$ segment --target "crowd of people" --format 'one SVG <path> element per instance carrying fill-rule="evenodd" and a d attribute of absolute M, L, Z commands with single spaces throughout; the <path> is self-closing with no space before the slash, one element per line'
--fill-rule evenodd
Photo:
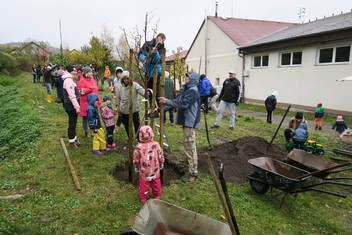
<path fill-rule="evenodd" d="M 139 195 L 142 203 L 146 202 L 151 186 L 154 198 L 159 199 L 161 194 L 160 172 L 164 165 L 164 153 L 158 142 L 154 141 L 153 128 L 147 125 L 141 125 L 139 97 L 143 97 L 151 103 L 151 93 L 156 82 L 156 101 L 158 105 L 164 105 L 165 113 L 163 123 L 167 120 L 166 114 L 169 113 L 169 123 L 182 126 L 185 157 L 188 167 L 188 172 L 182 180 L 187 183 L 197 182 L 198 172 L 198 160 L 196 142 L 196 130 L 199 126 L 202 112 L 206 115 L 210 109 L 216 112 L 216 120 L 212 128 L 219 128 L 223 114 L 226 108 L 230 114 L 228 130 L 234 130 L 235 124 L 236 106 L 240 103 L 241 93 L 241 83 L 236 77 L 236 71 L 230 69 L 228 78 L 224 80 L 219 95 L 205 74 L 200 75 L 195 72 L 187 72 L 181 93 L 177 95 L 174 82 L 169 76 L 169 72 L 165 71 L 164 97 L 160 97 L 161 60 L 165 53 L 164 41 L 167 37 L 161 33 L 143 45 L 139 54 L 139 60 L 143 63 L 146 82 L 146 87 L 130 80 L 130 73 L 121 67 L 116 67 L 112 76 L 109 66 L 105 66 L 104 76 L 101 81 L 101 89 L 98 88 L 99 81 L 95 67 L 86 65 L 82 67 L 70 64 L 65 68 L 60 68 L 55 65 L 50 64 L 41 69 L 39 65 L 32 65 L 33 83 L 39 83 L 42 75 L 47 93 L 47 102 L 52 102 L 52 85 L 57 88 L 58 102 L 61 102 L 68 117 L 68 124 L 67 133 L 69 144 L 72 149 L 80 148 L 81 144 L 77 136 L 76 130 L 78 117 L 82 117 L 82 129 L 86 137 L 92 139 L 92 155 L 102 155 L 117 147 L 114 136 L 123 123 L 127 136 L 131 138 L 129 129 L 130 99 L 132 100 L 132 117 L 135 136 L 139 142 L 134 149 L 134 155 L 133 164 L 139 175 L 140 190 Z M 289 126 L 284 133 L 287 142 L 292 140 L 295 148 L 303 149 L 309 136 L 308 125 L 301 112 L 297 112 L 295 116 L 290 119 Z M 271 95 L 266 98 L 265 105 L 267 112 L 267 123 L 272 124 L 272 113 L 276 109 L 278 92 L 274 90 Z M 315 130 L 322 130 L 324 110 L 320 102 L 314 114 Z M 336 122 L 332 128 L 336 130 L 341 140 L 347 127 L 342 116 L 338 116 Z M 105 95 L 102 100 L 99 91 L 104 89 L 105 80 L 109 85 L 110 95 Z M 153 112 L 160 112 L 160 109 L 156 108 Z M 176 110 L 177 117 L 173 118 Z M 132 87 L 132 98 L 130 91 Z M 219 101 L 219 106 L 215 105 Z"/>
<path fill-rule="evenodd" d="M 78 69 L 70 63 L 65 69 L 59 68 L 55 65 L 47 66 L 44 74 L 45 86 L 49 97 L 52 93 L 51 89 L 52 81 L 55 77 L 54 73 L 58 74 L 63 88 L 59 90 L 59 82 L 55 82 L 58 92 L 62 93 L 61 98 L 64 109 L 68 117 L 67 135 L 69 144 L 72 149 L 80 148 L 81 144 L 77 136 L 77 118 L 82 116 L 82 129 L 86 137 L 92 139 L 92 155 L 102 155 L 109 152 L 116 147 L 114 135 L 122 123 L 129 138 L 129 102 L 130 94 L 129 89 L 132 85 L 132 110 L 134 131 L 139 143 L 135 148 L 133 165 L 140 176 L 140 198 L 143 203 L 147 199 L 150 185 L 155 198 L 160 198 L 161 188 L 159 171 L 163 169 L 164 158 L 163 151 L 159 144 L 153 140 L 153 129 L 147 125 L 141 125 L 139 113 L 140 113 L 139 97 L 148 98 L 149 94 L 142 85 L 135 82 L 130 82 L 129 72 L 120 67 L 115 68 L 115 78 L 111 80 L 111 95 L 105 95 L 101 101 L 97 80 L 94 79 L 92 67 L 86 66 Z M 197 182 L 198 172 L 198 159 L 196 145 L 196 130 L 199 126 L 201 117 L 201 111 L 208 113 L 208 101 L 204 97 L 208 99 L 217 94 L 205 75 L 200 75 L 194 72 L 186 73 L 185 81 L 180 94 L 176 95 L 174 82 L 165 71 L 165 97 L 158 97 L 158 103 L 165 106 L 165 113 L 169 113 L 169 122 L 183 126 L 185 155 L 188 166 L 188 173 L 182 180 L 187 183 Z M 228 98 L 228 92 L 231 92 L 226 83 L 224 90 L 218 98 L 222 100 Z M 174 118 L 174 110 L 177 110 L 177 117 Z M 234 91 L 239 92 L 238 86 Z M 237 102 L 239 93 L 235 97 Z M 165 115 L 164 122 L 168 119 Z"/>

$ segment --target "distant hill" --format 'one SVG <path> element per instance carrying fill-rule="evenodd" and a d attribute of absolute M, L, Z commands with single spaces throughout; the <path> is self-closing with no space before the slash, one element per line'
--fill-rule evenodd
<path fill-rule="evenodd" d="M 22 46 L 24 42 L 11 42 L 7 43 L 1 44 L 0 45 L 3 45 L 13 47 L 18 47 Z M 48 50 L 53 54 L 58 54 L 60 51 L 60 49 L 56 47 L 51 46 L 49 45 L 47 49 Z M 25 42 L 28 43 L 30 42 Z"/>

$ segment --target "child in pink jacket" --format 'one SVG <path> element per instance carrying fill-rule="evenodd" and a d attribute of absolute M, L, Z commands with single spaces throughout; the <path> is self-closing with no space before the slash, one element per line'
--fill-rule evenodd
<path fill-rule="evenodd" d="M 145 203 L 148 197 L 150 186 L 152 187 L 152 192 L 154 196 L 154 199 L 160 199 L 161 191 L 162 191 L 160 177 L 160 170 L 163 169 L 164 159 L 163 151 L 158 142 L 153 140 L 154 136 L 153 130 L 150 126 L 146 125 L 140 128 L 139 137 L 139 142 L 135 148 L 134 153 L 133 165 L 134 165 L 136 172 L 139 172 L 139 183 L 140 189 L 139 194 L 141 202 Z"/>
<path fill-rule="evenodd" d="M 100 107 L 100 113 L 103 120 L 104 124 L 106 128 L 107 138 L 107 147 L 110 148 L 115 148 L 116 146 L 116 144 L 114 142 L 114 135 L 115 123 L 114 116 L 115 116 L 114 112 L 112 108 L 111 99 L 108 95 L 103 98 L 103 102 Z"/>

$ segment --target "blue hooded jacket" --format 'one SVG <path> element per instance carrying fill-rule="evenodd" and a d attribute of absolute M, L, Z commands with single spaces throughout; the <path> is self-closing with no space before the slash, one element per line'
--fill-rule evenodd
<path fill-rule="evenodd" d="M 297 129 L 293 132 L 293 137 L 291 138 L 295 141 L 299 141 L 304 142 L 308 139 L 309 135 L 308 131 L 307 130 L 307 124 L 304 122 L 302 122 Z"/>
<path fill-rule="evenodd" d="M 200 80 L 200 87 L 199 92 L 200 90 L 200 95 L 201 97 L 205 96 L 209 96 L 210 94 L 211 84 L 208 78 L 206 77 L 204 77 L 204 78 Z"/>
<path fill-rule="evenodd" d="M 199 75 L 194 72 L 192 73 L 188 73 L 190 80 L 190 84 L 184 84 L 182 93 L 178 95 L 175 99 L 171 99 L 166 101 L 166 105 L 165 109 L 176 108 L 178 109 L 177 114 L 176 124 L 188 127 L 195 128 L 199 127 L 201 113 L 200 108 L 200 96 L 198 88 L 199 80 Z"/>
<path fill-rule="evenodd" d="M 88 105 L 87 110 L 87 118 L 90 129 L 97 129 L 101 128 L 101 124 L 98 109 L 95 107 L 94 106 L 95 102 L 98 101 L 98 95 L 93 93 L 92 93 L 87 96 Z"/>

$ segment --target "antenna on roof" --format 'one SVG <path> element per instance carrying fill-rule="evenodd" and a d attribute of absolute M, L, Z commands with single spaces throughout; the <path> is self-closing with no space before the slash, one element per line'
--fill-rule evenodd
<path fill-rule="evenodd" d="M 298 14 L 299 22 L 299 23 L 303 23 L 304 14 L 307 12 L 305 12 L 306 8 L 304 7 L 300 7 L 300 9 L 298 13 L 296 14 Z"/>
<path fill-rule="evenodd" d="M 218 3 L 216 0 L 215 5 L 215 18 L 217 18 L 218 14 Z"/>

